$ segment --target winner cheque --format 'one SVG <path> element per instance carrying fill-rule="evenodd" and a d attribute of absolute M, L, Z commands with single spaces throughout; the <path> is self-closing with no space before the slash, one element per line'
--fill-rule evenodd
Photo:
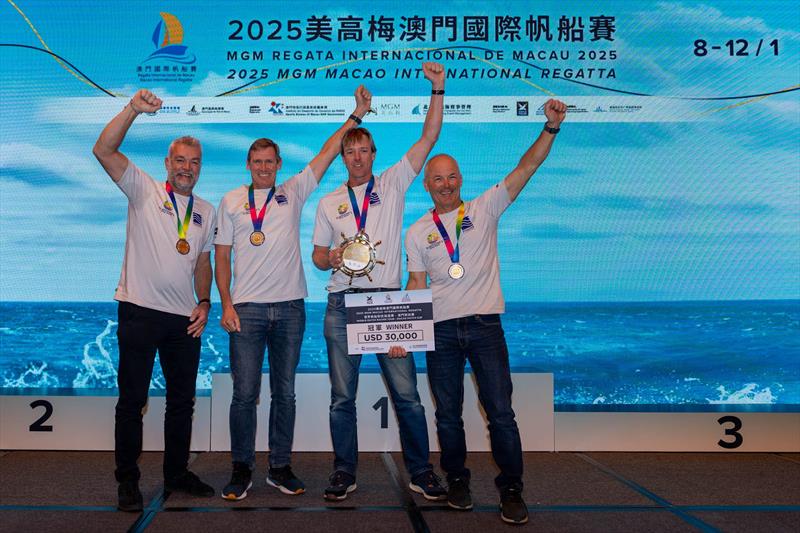
<path fill-rule="evenodd" d="M 431 351 L 435 349 L 434 342 L 432 312 L 432 295 L 430 289 L 419 290 L 345 294 L 345 303 L 347 314 L 347 326 L 348 352 L 355 355 L 367 353 L 387 353 L 390 346 L 401 346 L 409 352 L 420 351 Z"/>

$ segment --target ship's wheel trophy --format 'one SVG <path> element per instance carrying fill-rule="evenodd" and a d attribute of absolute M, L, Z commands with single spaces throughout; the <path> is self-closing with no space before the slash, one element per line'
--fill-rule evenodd
<path fill-rule="evenodd" d="M 334 269 L 334 272 L 341 270 L 346 275 L 350 276 L 349 284 L 352 285 L 353 278 L 366 276 L 372 283 L 372 279 L 369 274 L 376 264 L 386 264 L 376 258 L 376 247 L 380 245 L 382 241 L 378 241 L 374 244 L 369 240 L 369 236 L 361 229 L 352 237 L 347 238 L 343 232 L 340 234 L 343 240 L 340 246 L 343 250 L 342 261 L 342 265 L 338 268 Z"/>

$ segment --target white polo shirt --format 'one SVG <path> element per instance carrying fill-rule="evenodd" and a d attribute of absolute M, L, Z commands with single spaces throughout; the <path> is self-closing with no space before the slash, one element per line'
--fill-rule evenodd
<path fill-rule="evenodd" d="M 351 288 L 399 288 L 401 284 L 400 274 L 401 246 L 400 242 L 406 191 L 417 175 L 405 155 L 400 161 L 376 177 L 369 204 L 365 230 L 373 244 L 382 241 L 376 248 L 376 258 L 383 261 L 385 265 L 376 264 L 370 274 L 372 282 L 365 276 L 353 278 L 352 285 L 349 283 L 350 277 L 339 271 L 332 274 L 327 288 L 329 292 L 338 292 Z M 321 199 L 317 209 L 313 240 L 314 246 L 337 247 L 342 241 L 341 232 L 347 237 L 353 237 L 357 232 L 356 221 L 351 204 L 346 183 Z M 361 211 L 367 183 L 353 188 L 359 211 Z"/>
<path fill-rule="evenodd" d="M 211 204 L 194 195 L 193 212 L 186 234 L 191 249 L 187 255 L 182 255 L 175 249 L 178 238 L 177 217 L 164 183 L 154 180 L 131 161 L 117 184 L 129 200 L 125 252 L 120 279 L 115 294 L 115 300 L 130 303 L 151 309 L 189 317 L 196 304 L 194 289 L 194 271 L 200 252 L 211 252 L 215 225 L 215 212 Z M 189 197 L 174 193 L 182 223 Z"/>
<path fill-rule="evenodd" d="M 249 185 L 243 185 L 227 193 L 220 203 L 218 214 L 218 226 L 215 244 L 232 246 L 233 258 L 233 286 L 231 294 L 233 304 L 250 302 L 261 303 L 283 302 L 307 297 L 307 288 L 301 258 L 299 242 L 299 229 L 301 213 L 305 202 L 318 185 L 312 170 L 307 166 L 303 171 L 276 187 L 274 196 L 267 207 L 261 229 L 265 236 L 263 244 L 255 247 L 250 241 L 250 236 L 254 229 L 250 213 L 248 193 Z M 255 189 L 254 193 L 256 214 L 260 210 L 267 198 L 270 189 Z"/>
<path fill-rule="evenodd" d="M 450 278 L 448 270 L 452 263 L 441 234 L 433 220 L 430 210 L 406 231 L 407 272 L 428 272 L 432 292 L 434 322 L 478 314 L 495 314 L 504 312 L 504 303 L 499 276 L 499 264 L 497 254 L 497 232 L 499 217 L 512 202 L 504 183 L 498 183 L 474 200 L 465 202 L 465 212 L 459 244 L 459 262 L 465 269 L 464 277 L 457 279 Z M 440 215 L 440 220 L 455 247 L 457 209 Z"/>

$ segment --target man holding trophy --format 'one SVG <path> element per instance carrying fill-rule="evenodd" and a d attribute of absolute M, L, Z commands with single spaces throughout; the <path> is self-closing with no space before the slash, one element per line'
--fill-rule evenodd
<path fill-rule="evenodd" d="M 355 489 L 358 449 L 355 400 L 361 356 L 348 354 L 346 324 L 345 293 L 391 291 L 400 289 L 401 235 L 405 193 L 422 168 L 440 133 L 442 122 L 445 73 L 443 65 L 435 63 L 423 63 L 423 75 L 431 82 L 432 94 L 421 137 L 396 164 L 376 177 L 373 172 L 376 148 L 370 132 L 362 127 L 348 131 L 342 139 L 341 154 L 348 173 L 347 182 L 321 199 L 318 205 L 313 240 L 313 263 L 321 270 L 334 269 L 327 288 L 329 293 L 324 325 L 331 385 L 330 427 L 335 456 L 333 473 L 324 495 L 327 500 L 336 501 L 345 499 Z M 429 442 L 424 410 L 417 391 L 414 359 L 404 354 L 399 357 L 376 354 L 397 415 L 405 465 L 411 478 L 410 488 L 431 500 L 442 499 L 446 494 L 429 461 Z"/>

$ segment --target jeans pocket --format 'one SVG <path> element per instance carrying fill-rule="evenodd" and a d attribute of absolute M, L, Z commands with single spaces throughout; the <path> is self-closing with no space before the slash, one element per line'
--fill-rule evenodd
<path fill-rule="evenodd" d="M 477 323 L 483 326 L 492 327 L 500 327 L 501 323 L 500 314 L 489 314 L 487 315 L 475 315 L 475 319 Z"/>

